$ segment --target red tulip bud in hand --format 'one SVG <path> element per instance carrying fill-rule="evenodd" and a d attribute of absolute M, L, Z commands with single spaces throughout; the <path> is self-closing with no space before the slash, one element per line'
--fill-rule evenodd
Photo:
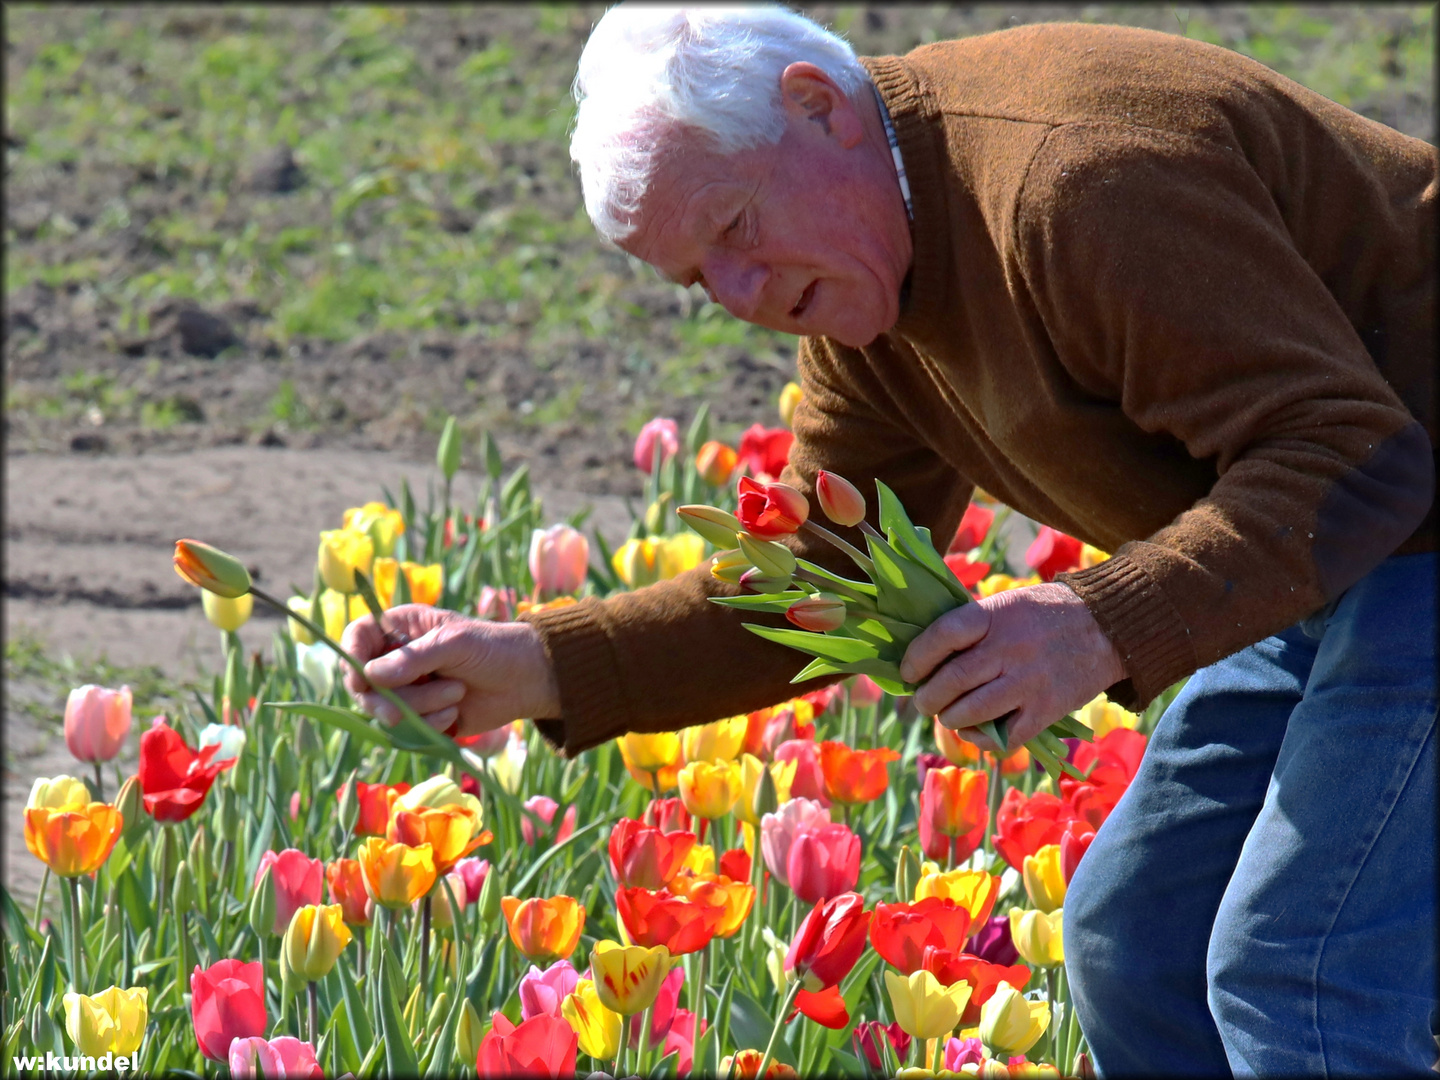
<path fill-rule="evenodd" d="M 832 594 L 822 593 L 815 596 L 797 601 L 790 606 L 786 613 L 788 621 L 804 630 L 822 633 L 840 628 L 844 623 L 847 616 L 847 609 L 843 600 Z"/>
<path fill-rule="evenodd" d="M 816 481 L 816 495 L 823 511 L 832 522 L 844 526 L 856 526 L 864 519 L 866 511 L 865 500 L 857 488 L 842 476 L 821 470 Z"/>

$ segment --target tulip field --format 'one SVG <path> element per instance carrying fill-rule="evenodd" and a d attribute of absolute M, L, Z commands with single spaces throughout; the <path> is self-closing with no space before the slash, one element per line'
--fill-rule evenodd
<path fill-rule="evenodd" d="M 794 633 L 837 631 L 862 594 L 817 591 L 778 551 L 787 518 L 853 522 L 873 497 L 833 477 L 814 508 L 774 481 L 787 457 L 790 431 L 754 424 L 735 447 L 710 439 L 704 409 L 686 432 L 662 417 L 644 426 L 634 451 L 648 494 L 628 536 L 607 538 L 578 521 L 548 522 L 522 465 L 507 465 L 487 437 L 477 453 L 486 473 L 473 506 L 450 501 L 461 450 L 452 423 L 442 437 L 423 506 L 408 485 L 348 512 L 320 537 L 311 593 L 270 598 L 212 536 L 177 544 L 175 569 L 203 589 L 204 615 L 221 631 L 211 689 L 169 716 L 134 716 L 128 687 L 74 687 L 64 717 L 74 774 L 36 779 L 25 810 L 25 845 L 47 868 L 33 912 L 4 895 L 4 1061 L 48 1060 L 70 1075 L 117 1068 L 179 1076 L 761 1076 L 1083 1075 L 1089 1066 L 1067 992 L 1062 930 L 1066 883 L 1136 770 L 1160 704 L 1138 717 L 1100 697 L 1068 721 L 1082 735 L 997 759 L 913 709 L 892 677 L 854 675 L 752 713 L 669 734 L 631 734 L 566 761 L 524 721 L 457 742 L 410 715 L 393 729 L 354 710 L 336 646 L 348 620 L 406 603 L 433 604 L 487 620 L 642 586 L 709 562 L 714 574 L 752 586 L 755 605 L 799 598 Z M 1030 583 L 1106 556 L 1045 528 L 1023 553 L 1000 542 L 1008 510 L 979 494 L 930 575 L 964 599 Z M 260 601 L 288 612 L 268 649 L 246 657 L 235 634 Z M 113 763 L 120 747 L 139 738 L 139 772 L 123 776 Z M 779 403 L 787 419 L 800 391 L 791 384 Z M 60 900 L 58 919 L 41 919 L 48 893 Z M 1053 750 L 1065 771 L 1040 768 Z"/>

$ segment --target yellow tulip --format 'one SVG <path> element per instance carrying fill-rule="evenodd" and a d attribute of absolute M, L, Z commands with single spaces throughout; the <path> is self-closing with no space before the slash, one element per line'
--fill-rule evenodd
<path fill-rule="evenodd" d="M 679 770 L 678 778 L 680 797 L 687 810 L 693 815 L 712 820 L 720 818 L 730 811 L 739 797 L 741 789 L 739 766 L 733 761 L 716 762 L 692 761 Z"/>
<path fill-rule="evenodd" d="M 91 802 L 85 805 L 69 804 L 59 809 L 45 807 L 27 808 L 24 812 L 24 835 L 27 848 L 56 874 L 63 877 L 73 877 L 94 872 L 108 857 L 119 838 L 123 822 L 118 809 L 105 803 Z"/>
<path fill-rule="evenodd" d="M 357 569 L 368 576 L 374 556 L 374 544 L 369 534 L 358 530 L 342 529 L 321 531 L 317 558 L 321 576 L 327 587 L 337 592 L 348 594 L 356 591 L 354 574 Z"/>
<path fill-rule="evenodd" d="M 1038 849 L 1035 854 L 1025 856 L 1022 869 L 1024 887 L 1034 906 L 1043 912 L 1051 912 L 1063 906 L 1066 890 L 1066 884 L 1061 864 L 1061 852 L 1058 844 L 1047 844 Z"/>
<path fill-rule="evenodd" d="M 371 537 L 375 556 L 391 556 L 396 540 L 405 530 L 403 515 L 397 510 L 377 501 L 371 501 L 360 507 L 347 509 L 342 520 L 343 527 L 367 534 Z"/>
<path fill-rule="evenodd" d="M 685 762 L 706 761 L 710 762 L 733 761 L 738 757 L 742 748 L 748 725 L 748 718 L 745 714 L 687 728 L 680 733 L 683 754 Z"/>
<path fill-rule="evenodd" d="M 34 781 L 24 809 L 44 808 L 56 810 L 77 806 L 83 807 L 93 801 L 87 786 L 80 780 L 67 775 L 61 775 L 51 778 L 38 778 Z"/>
<path fill-rule="evenodd" d="M 309 904 L 297 908 L 283 938 L 283 950 L 291 971 L 299 978 L 306 981 L 317 981 L 329 974 L 341 952 L 353 937 L 343 918 L 343 910 L 340 904 L 324 905 Z"/>
<path fill-rule="evenodd" d="M 979 869 L 962 869 L 946 872 L 936 869 L 926 870 L 936 865 L 928 862 L 922 868 L 922 874 L 914 889 L 914 900 L 918 901 L 931 897 L 952 900 L 969 911 L 974 926 L 988 918 L 1000 890 L 1000 877 Z"/>
<path fill-rule="evenodd" d="M 787 383 L 780 393 L 778 404 L 779 412 L 783 423 L 787 426 L 791 426 L 794 410 L 803 398 L 803 393 L 799 385 L 793 381 Z"/>
<path fill-rule="evenodd" d="M 611 560 L 612 567 L 619 578 L 629 588 L 640 588 L 660 581 L 660 541 L 652 536 L 628 540 L 613 552 Z"/>
<path fill-rule="evenodd" d="M 1027 963 L 1041 967 L 1055 966 L 1064 962 L 1063 938 L 1063 908 L 1048 913 L 1040 911 L 1012 908 L 1009 913 L 1012 940 L 1018 952 Z"/>
<path fill-rule="evenodd" d="M 768 766 L 758 758 L 749 754 L 743 754 L 739 761 L 741 791 L 733 810 L 736 818 L 749 825 L 758 827 L 761 821 L 754 809 L 755 792 L 761 781 L 762 772 Z M 782 804 L 789 800 L 793 783 L 798 767 L 798 760 L 792 759 L 785 762 L 770 763 L 768 767 L 775 787 L 777 804 Z"/>
<path fill-rule="evenodd" d="M 207 620 L 223 631 L 232 632 L 237 630 L 247 622 L 252 614 L 254 601 L 253 595 L 249 593 L 233 598 L 224 597 L 206 590 L 202 590 L 202 606 Z"/>
<path fill-rule="evenodd" d="M 658 567 L 661 580 L 671 578 L 695 568 L 705 559 L 705 543 L 701 536 L 691 531 L 664 538 L 661 544 L 658 556 Z"/>
<path fill-rule="evenodd" d="M 416 847 L 392 842 L 380 837 L 368 837 L 357 853 L 367 894 L 377 903 L 392 909 L 407 907 L 430 890 L 437 875 L 432 849 L 427 843 Z"/>
<path fill-rule="evenodd" d="M 1090 568 L 1110 558 L 1110 554 L 1089 544 L 1082 544 L 1080 559 L 1081 568 Z"/>
<path fill-rule="evenodd" d="M 976 591 L 980 598 L 985 598 L 1002 591 L 1040 584 L 1042 580 L 1038 574 L 1023 578 L 1015 578 L 1002 573 L 990 575 L 977 584 Z"/>
<path fill-rule="evenodd" d="M 1111 731 L 1120 727 L 1136 729 L 1139 723 L 1138 715 L 1109 700 L 1104 692 L 1075 712 L 1076 718 L 1093 730 L 1096 739 L 1102 738 Z"/>
<path fill-rule="evenodd" d="M 600 1002 L 608 1009 L 619 1015 L 628 1016 L 641 1012 L 653 1004 L 671 965 L 671 954 L 664 945 L 648 948 L 637 945 L 624 945 L 602 939 L 593 946 L 591 954 L 591 969 L 595 978 L 594 986 Z M 614 1055 L 593 1055 L 603 1057 Z"/>
<path fill-rule="evenodd" d="M 716 867 L 716 858 L 712 845 L 696 843 L 691 847 L 678 873 L 687 873 L 693 875 L 713 874 Z"/>
<path fill-rule="evenodd" d="M 460 807 L 472 816 L 478 828 L 482 820 L 482 807 L 478 798 L 466 792 L 451 778 L 439 773 L 430 777 L 411 788 L 396 799 L 392 809 L 392 814 L 397 811 L 416 811 L 424 808 L 437 809 L 449 806 Z"/>
<path fill-rule="evenodd" d="M 455 1037 L 455 1043 L 461 1060 L 467 1062 L 476 1060 L 478 1052 L 486 1027 L 470 999 L 466 997 L 462 999 L 461 1012 L 457 1022 Z"/>
<path fill-rule="evenodd" d="M 434 605 L 440 599 L 443 583 L 443 567 L 439 564 L 423 565 L 408 561 L 401 563 L 390 557 L 376 557 L 372 565 L 372 582 L 377 596 L 382 606 L 387 609 L 394 606 L 398 577 L 402 572 L 406 580 L 411 603 Z"/>
<path fill-rule="evenodd" d="M 501 906 L 512 941 L 522 954 L 533 960 L 547 962 L 568 958 L 577 946 L 584 926 L 586 911 L 584 906 L 568 895 L 558 895 L 553 897 L 522 899 L 512 896 L 502 897 Z"/>
<path fill-rule="evenodd" d="M 289 635 L 295 642 L 307 645 L 313 644 L 316 639 L 313 634 L 294 618 L 287 618 L 287 627 Z M 286 603 L 289 609 L 308 619 L 312 613 L 312 603 L 310 597 L 296 595 L 287 598 Z"/>
<path fill-rule="evenodd" d="M 1028 1000 L 1008 983 L 1001 982 L 994 993 L 981 1008 L 980 1038 L 994 1055 L 1023 1055 L 1034 1045 L 1049 1026 L 1050 1008 L 1048 1002 Z"/>
<path fill-rule="evenodd" d="M 71 992 L 63 996 L 66 1031 L 81 1055 L 98 1057 L 108 1053 L 119 1056 L 132 1054 L 140 1047 L 148 1019 L 148 988 L 140 987 L 124 990 L 112 986 L 94 995 L 87 995 Z"/>
<path fill-rule="evenodd" d="M 928 1039 L 944 1037 L 957 1026 L 971 995 L 971 985 L 962 980 L 948 987 L 941 985 L 932 972 L 920 969 L 908 977 L 886 970 L 885 979 L 896 1021 L 905 1032 L 916 1038 Z"/>
<path fill-rule="evenodd" d="M 680 752 L 680 741 L 678 733 L 668 732 L 649 734 L 628 732 L 617 739 L 623 762 L 633 778 L 655 794 L 676 787 Z"/>
<path fill-rule="evenodd" d="M 574 991 L 561 1002 L 561 1015 L 576 1033 L 580 1050 L 598 1060 L 611 1060 L 618 1054 L 623 1024 L 622 1015 L 607 1007 L 598 993 L 596 983 L 589 979 L 579 979 Z"/>
<path fill-rule="evenodd" d="M 369 611 L 359 593 L 344 594 L 326 588 L 321 594 L 321 602 L 325 632 L 333 640 L 338 642 L 348 624 Z"/>

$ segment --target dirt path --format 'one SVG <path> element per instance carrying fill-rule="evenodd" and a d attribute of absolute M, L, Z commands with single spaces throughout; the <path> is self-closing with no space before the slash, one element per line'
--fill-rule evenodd
<path fill-rule="evenodd" d="M 344 509 L 381 496 L 382 484 L 395 493 L 406 476 L 421 500 L 434 464 L 388 453 L 235 446 L 133 456 L 18 454 L 6 458 L 5 571 L 4 631 L 8 642 L 33 635 L 51 656 L 102 657 L 121 667 L 155 665 L 169 678 L 187 680 L 219 670 L 218 633 L 204 620 L 196 591 L 177 578 L 170 563 L 173 540 L 189 536 L 225 547 L 259 572 L 259 580 L 280 595 L 310 581 L 318 530 L 339 526 Z M 20 680 L 7 687 L 4 788 L 4 883 L 25 904 L 32 902 L 42 868 L 24 849 L 22 808 L 35 776 L 89 775 L 68 753 L 57 722 L 63 700 L 54 700 L 54 689 Z M 595 508 L 591 518 L 607 537 L 621 537 L 630 522 L 620 498 L 538 488 L 549 519 L 558 520 L 587 504 Z M 267 643 L 278 622 L 260 613 L 239 633 L 248 649 Z M 53 701 L 54 720 L 41 724 L 17 706 L 38 696 Z M 473 502 L 481 479 L 463 472 L 456 480 L 456 498 Z M 137 723 L 120 764 L 132 772 L 140 727 Z"/>

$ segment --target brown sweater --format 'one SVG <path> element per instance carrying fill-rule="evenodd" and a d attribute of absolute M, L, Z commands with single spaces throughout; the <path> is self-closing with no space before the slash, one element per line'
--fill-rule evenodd
<path fill-rule="evenodd" d="M 810 495 L 817 469 L 835 470 L 868 492 L 882 478 L 938 540 L 952 535 L 975 484 L 1036 519 L 1115 554 L 1099 566 L 1063 576 L 1116 644 L 1132 677 L 1110 692 L 1137 708 L 1175 681 L 1316 611 L 1393 551 L 1434 550 L 1434 228 L 1437 164 L 1435 147 L 1363 118 L 1233 52 L 1166 34 L 1115 27 L 1045 24 L 926 46 L 904 56 L 865 60 L 892 116 L 914 199 L 914 261 L 901 319 L 890 332 L 858 351 L 821 338 L 801 339 L 798 366 L 805 399 L 794 415 L 795 443 L 784 479 Z M 557 671 L 564 718 L 536 722 L 546 737 L 572 754 L 624 732 L 668 730 L 758 708 L 802 691 L 787 681 L 808 658 L 750 635 L 739 624 L 756 619 L 706 601 L 731 590 L 700 569 L 647 589 L 533 616 Z M 827 548 L 796 539 L 796 551 L 839 568 Z"/>

